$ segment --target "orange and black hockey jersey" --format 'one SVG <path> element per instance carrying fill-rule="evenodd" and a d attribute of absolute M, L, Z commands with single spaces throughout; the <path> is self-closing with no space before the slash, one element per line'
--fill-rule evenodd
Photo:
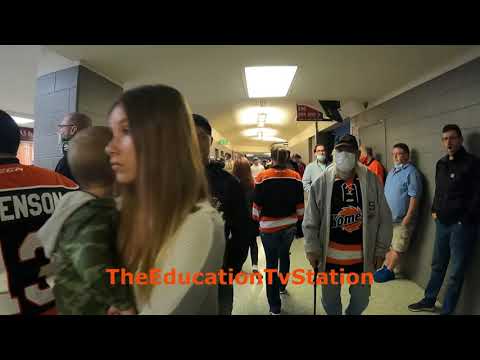
<path fill-rule="evenodd" d="M 17 314 L 39 314 L 46 313 L 54 307 L 54 299 L 52 291 L 46 281 L 45 271 L 49 261 L 45 256 L 42 246 L 34 237 L 25 238 L 29 233 L 37 231 L 45 222 L 53 212 L 57 203 L 66 192 L 79 189 L 75 183 L 63 176 L 52 171 L 34 166 L 27 166 L 19 164 L 18 159 L 0 159 L 0 315 Z"/>
<path fill-rule="evenodd" d="M 295 225 L 297 221 L 303 219 L 304 209 L 304 195 L 301 177 L 297 172 L 292 170 L 274 167 L 260 173 L 255 180 L 254 203 L 253 201 L 252 215 L 255 220 L 260 222 L 260 232 L 267 233 L 273 233 Z"/>

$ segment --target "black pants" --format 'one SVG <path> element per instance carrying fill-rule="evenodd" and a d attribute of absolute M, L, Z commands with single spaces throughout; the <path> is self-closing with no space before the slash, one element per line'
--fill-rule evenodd
<path fill-rule="evenodd" d="M 218 295 L 219 311 L 219 315 L 231 315 L 233 310 L 233 302 L 234 298 L 233 283 L 232 285 L 226 284 L 227 285 L 218 284 Z"/>
<path fill-rule="evenodd" d="M 252 264 L 252 266 L 258 265 L 258 247 L 256 237 L 257 236 L 253 235 L 251 236 L 250 247 L 250 252 Z"/>

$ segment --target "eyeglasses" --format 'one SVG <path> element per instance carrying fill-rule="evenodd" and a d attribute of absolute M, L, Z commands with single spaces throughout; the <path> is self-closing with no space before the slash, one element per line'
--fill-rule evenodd
<path fill-rule="evenodd" d="M 75 126 L 72 124 L 68 124 L 66 125 L 60 124 L 56 126 L 59 128 L 67 127 L 71 126 Z"/>

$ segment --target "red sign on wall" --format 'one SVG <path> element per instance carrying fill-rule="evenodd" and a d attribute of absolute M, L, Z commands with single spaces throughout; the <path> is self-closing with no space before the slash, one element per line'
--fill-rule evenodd
<path fill-rule="evenodd" d="M 33 128 L 20 127 L 20 140 L 23 141 L 33 141 Z"/>
<path fill-rule="evenodd" d="M 325 120 L 322 112 L 308 105 L 298 104 L 297 105 L 297 121 L 321 121 Z"/>

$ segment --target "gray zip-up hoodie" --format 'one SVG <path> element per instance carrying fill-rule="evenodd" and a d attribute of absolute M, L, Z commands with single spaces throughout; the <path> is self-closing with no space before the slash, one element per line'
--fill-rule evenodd
<path fill-rule="evenodd" d="M 363 248 L 364 272 L 375 272 L 375 257 L 384 257 L 389 249 L 392 237 L 392 223 L 391 212 L 384 196 L 383 187 L 378 180 L 375 174 L 371 172 L 363 165 L 357 162 L 356 173 L 359 179 L 362 196 L 363 226 Z M 320 271 L 325 271 L 328 244 L 330 239 L 331 200 L 336 171 L 332 163 L 311 186 L 309 201 L 304 213 L 303 228 L 305 240 L 305 251 L 320 254 Z"/>

